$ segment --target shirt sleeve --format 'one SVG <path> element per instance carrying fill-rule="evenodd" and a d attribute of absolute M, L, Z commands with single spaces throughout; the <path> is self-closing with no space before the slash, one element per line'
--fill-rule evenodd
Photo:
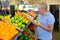
<path fill-rule="evenodd" d="M 50 17 L 50 19 L 49 17 L 47 21 L 48 25 L 54 25 L 55 21 L 55 18 L 54 17 Z"/>

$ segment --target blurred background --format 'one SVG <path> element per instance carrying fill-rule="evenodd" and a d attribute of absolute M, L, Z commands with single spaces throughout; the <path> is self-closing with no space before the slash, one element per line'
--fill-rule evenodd
<path fill-rule="evenodd" d="M 29 9 L 31 9 L 35 11 L 38 11 L 38 7 L 41 2 L 46 2 L 48 6 L 48 10 L 50 10 L 50 11 L 54 16 L 56 21 L 55 21 L 53 34 L 53 40 L 60 40 L 60 0 L 0 0 L 0 13 L 2 9 L 3 11 L 4 7 L 3 5 L 4 5 L 3 1 L 4 2 L 8 1 L 10 3 L 5 5 L 9 5 L 8 8 L 9 13 L 14 13 L 15 10 L 25 10 L 25 11 Z M 4 13 L 3 15 L 5 15 Z"/>

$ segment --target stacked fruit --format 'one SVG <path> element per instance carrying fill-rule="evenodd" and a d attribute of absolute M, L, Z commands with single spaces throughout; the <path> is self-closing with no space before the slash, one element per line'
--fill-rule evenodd
<path fill-rule="evenodd" d="M 3 20 L 5 22 L 10 23 L 10 17 L 11 15 L 2 16 L 1 14 L 0 19 Z"/>
<path fill-rule="evenodd" d="M 4 23 L 6 22 L 0 21 L 0 39 L 3 40 L 11 40 L 18 32 L 14 26 L 15 25 L 9 24 Z"/>
<path fill-rule="evenodd" d="M 11 23 L 13 23 L 17 25 L 17 29 L 20 30 L 24 29 L 27 24 L 29 23 L 29 21 L 26 17 L 24 13 L 17 12 L 15 16 L 11 18 Z M 20 14 L 19 15 L 19 13 L 20 13 Z"/>
<path fill-rule="evenodd" d="M 27 13 L 18 11 L 14 13 L 16 14 L 14 15 L 16 15 L 20 16 L 29 21 L 30 21 L 27 17 Z"/>
<path fill-rule="evenodd" d="M 17 40 L 35 40 L 35 37 L 32 32 L 28 29 L 26 29 L 26 30 L 22 32 L 22 33 L 18 38 Z"/>
<path fill-rule="evenodd" d="M 35 18 L 37 15 L 37 13 L 36 12 L 32 10 L 28 10 L 27 12 L 33 17 Z"/>
<path fill-rule="evenodd" d="M 34 35 L 36 31 L 36 26 L 35 25 L 32 25 L 28 26 L 28 28 Z"/>
<path fill-rule="evenodd" d="M 36 26 L 32 24 L 33 25 L 30 25 L 26 28 L 28 29 L 24 29 L 26 30 L 22 32 L 22 34 L 26 34 L 31 37 L 31 40 L 35 40 L 35 38 Z"/>

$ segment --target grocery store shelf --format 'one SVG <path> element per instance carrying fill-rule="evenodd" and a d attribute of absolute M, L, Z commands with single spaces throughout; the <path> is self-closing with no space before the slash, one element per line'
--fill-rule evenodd
<path fill-rule="evenodd" d="M 20 35 L 22 31 L 18 31 L 20 32 L 13 38 L 13 40 L 17 40 L 18 36 Z"/>
<path fill-rule="evenodd" d="M 31 22 L 26 26 L 27 27 L 23 30 L 20 30 L 17 35 L 13 38 L 13 40 L 17 40 L 17 38 L 21 35 L 21 31 L 22 32 L 29 26 Z"/>

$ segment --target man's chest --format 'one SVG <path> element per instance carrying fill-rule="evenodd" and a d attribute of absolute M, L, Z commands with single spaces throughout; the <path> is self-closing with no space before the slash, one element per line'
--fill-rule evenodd
<path fill-rule="evenodd" d="M 45 24 L 47 24 L 48 17 L 46 16 L 41 15 L 37 17 L 37 19 L 40 23 Z"/>

